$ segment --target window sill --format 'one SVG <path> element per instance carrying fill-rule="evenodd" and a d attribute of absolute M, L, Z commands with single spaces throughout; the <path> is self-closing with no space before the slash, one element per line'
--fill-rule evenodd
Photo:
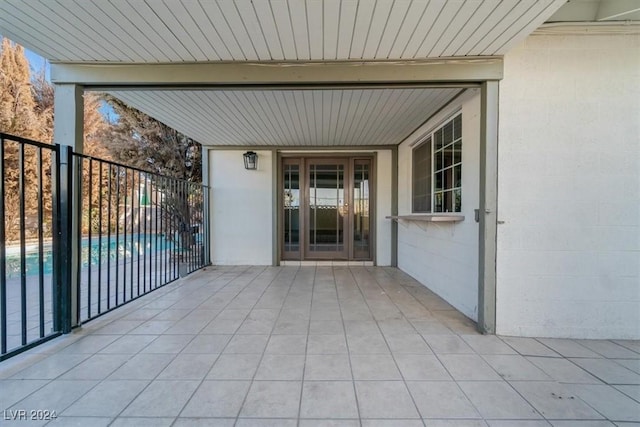
<path fill-rule="evenodd" d="M 387 216 L 384 218 L 399 221 L 410 221 L 433 222 L 450 222 L 454 223 L 463 221 L 465 219 L 464 215 L 452 214 L 443 214 L 417 214 L 407 215 Z"/>

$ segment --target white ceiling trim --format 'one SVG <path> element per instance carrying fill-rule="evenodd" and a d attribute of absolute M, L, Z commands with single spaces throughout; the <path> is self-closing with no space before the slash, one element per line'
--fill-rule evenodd
<path fill-rule="evenodd" d="M 469 58 L 446 58 L 415 61 L 347 61 L 317 62 L 250 62 L 149 64 L 77 63 L 53 63 L 51 69 L 51 80 L 55 83 L 81 84 L 86 86 L 149 87 L 219 86 L 274 85 L 361 85 L 376 84 L 381 85 L 478 82 L 503 79 L 503 58 L 490 56 Z"/>

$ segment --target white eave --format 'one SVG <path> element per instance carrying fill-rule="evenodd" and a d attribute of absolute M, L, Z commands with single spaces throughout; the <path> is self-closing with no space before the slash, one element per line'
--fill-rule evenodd
<path fill-rule="evenodd" d="M 0 33 L 56 63 L 52 77 L 56 83 L 77 83 L 107 91 L 206 145 L 332 146 L 395 145 L 460 92 L 461 88 L 486 80 L 502 78 L 501 56 L 546 21 L 566 1 L 562 0 L 261 0 L 145 0 L 3 0 L 0 4 Z M 312 64 L 317 71 L 303 70 L 303 64 Z M 251 63 L 257 67 L 248 81 Z M 233 67 L 244 63 L 239 74 Z"/>
<path fill-rule="evenodd" d="M 296 61 L 417 59 L 460 56 L 501 55 L 541 24 L 563 4 L 565 0 L 406 0 L 402 1 L 382 0 L 214 0 L 174 0 L 170 1 L 96 0 L 69 1 L 61 0 L 3 0 L 0 4 L 0 31 L 52 61 L 76 62 L 99 61 L 141 63 L 224 61 Z"/>

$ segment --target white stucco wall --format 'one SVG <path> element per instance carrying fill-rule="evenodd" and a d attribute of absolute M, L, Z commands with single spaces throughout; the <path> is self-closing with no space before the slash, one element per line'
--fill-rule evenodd
<path fill-rule="evenodd" d="M 466 92 L 452 104 L 420 128 L 399 146 L 398 161 L 398 215 L 410 215 L 412 207 L 412 143 L 446 119 L 461 108 L 462 116 L 463 149 L 462 154 L 462 210 L 465 220 L 459 223 L 431 223 L 412 221 L 401 221 L 398 227 L 398 267 L 442 297 L 468 317 L 477 320 L 478 285 L 478 225 L 474 219 L 474 211 L 479 205 L 479 186 L 478 182 L 479 170 L 480 95 L 477 88 Z"/>
<path fill-rule="evenodd" d="M 211 214 L 211 256 L 213 265 L 272 265 L 272 151 L 255 151 L 258 155 L 258 170 L 244 170 L 243 151 L 233 150 L 212 150 L 210 156 Z"/>
<path fill-rule="evenodd" d="M 640 339 L 640 35 L 565 35 L 560 36 L 532 36 L 505 57 L 505 76 L 500 86 L 499 162 L 499 219 L 505 223 L 498 226 L 497 281 L 497 333 L 507 335 L 557 337 Z"/>
<path fill-rule="evenodd" d="M 272 183 L 272 151 L 257 151 L 259 167 L 257 171 L 245 171 L 242 156 L 245 150 L 211 150 L 210 158 L 211 212 L 211 257 L 213 265 L 271 265 L 273 261 L 272 254 L 273 207 L 271 199 L 277 196 L 273 194 Z M 377 150 L 376 167 L 376 246 L 375 261 L 377 265 L 388 266 L 391 262 L 391 227 L 385 216 L 391 215 L 391 188 L 392 158 L 390 150 Z M 354 149 L 353 153 L 360 152 Z"/>

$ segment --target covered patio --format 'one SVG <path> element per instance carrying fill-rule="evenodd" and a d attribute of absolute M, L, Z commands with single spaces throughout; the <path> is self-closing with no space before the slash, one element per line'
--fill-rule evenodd
<path fill-rule="evenodd" d="M 207 268 L 147 295 L 74 331 L 0 364 L 0 401 L 3 411 L 3 425 L 45 425 L 47 420 L 22 421 L 31 418 L 33 410 L 56 412 L 52 425 L 172 426 L 197 425 L 403 426 L 442 425 L 471 426 L 567 426 L 583 420 L 599 426 L 640 421 L 640 349 L 639 342 L 519 338 L 480 335 L 472 322 L 418 282 L 396 268 L 353 266 L 321 261 L 314 266 L 235 266 Z"/>

